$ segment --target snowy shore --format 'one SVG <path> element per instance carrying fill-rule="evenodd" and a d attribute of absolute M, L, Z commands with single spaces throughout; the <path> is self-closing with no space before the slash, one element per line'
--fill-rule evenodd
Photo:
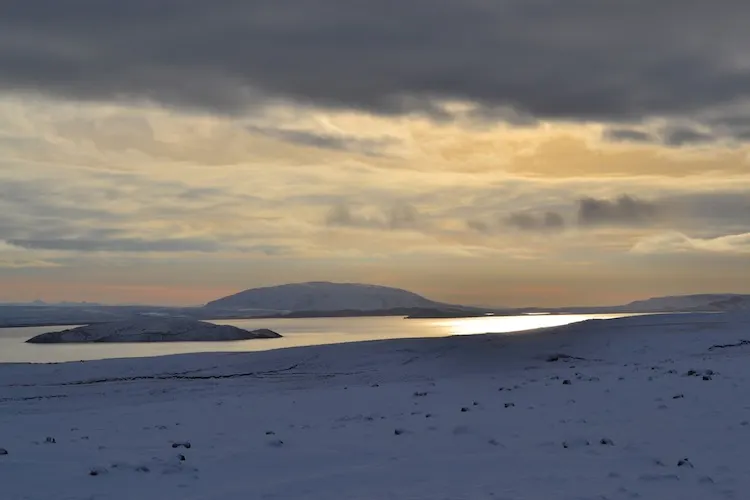
<path fill-rule="evenodd" d="M 425 499 L 679 499 L 745 498 L 750 488 L 749 468 L 750 410 L 747 388 L 750 377 L 749 313 L 646 316 L 580 323 L 522 335 L 486 335 L 354 343 L 247 353 L 205 354 L 53 364 L 0 364 L 0 499 L 133 499 L 237 500 L 244 499 Z"/>

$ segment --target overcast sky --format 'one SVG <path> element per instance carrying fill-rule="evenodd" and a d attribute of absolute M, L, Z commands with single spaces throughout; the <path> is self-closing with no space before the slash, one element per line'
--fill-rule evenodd
<path fill-rule="evenodd" d="M 750 3 L 745 0 L 633 0 L 617 2 L 594 0 L 92 0 L 4 0 L 0 20 L 0 301 L 49 300 L 197 304 L 250 287 L 308 280 L 367 282 L 406 288 L 439 300 L 486 305 L 612 304 L 656 295 L 707 292 L 750 292 Z"/>

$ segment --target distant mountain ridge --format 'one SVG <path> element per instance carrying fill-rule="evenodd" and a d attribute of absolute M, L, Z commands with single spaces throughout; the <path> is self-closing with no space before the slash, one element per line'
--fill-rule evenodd
<path fill-rule="evenodd" d="M 705 311 L 723 311 L 750 310 L 750 294 L 696 294 L 692 295 L 672 296 L 656 297 L 632 302 L 622 307 L 628 309 L 636 310 L 640 312 Z"/>
<path fill-rule="evenodd" d="M 313 312 L 353 310 L 358 311 L 376 311 L 401 308 L 436 308 L 453 307 L 448 304 L 433 301 L 415 293 L 400 289 L 386 286 L 354 283 L 304 282 L 249 289 L 232 295 L 209 302 L 204 307 L 215 310 L 241 310 L 290 312 L 305 311 Z"/>
<path fill-rule="evenodd" d="M 79 302 L 71 302 L 67 301 L 57 302 L 46 302 L 40 299 L 29 302 L 0 302 L 0 306 L 34 307 L 94 307 L 103 306 L 104 304 L 83 301 Z"/>
<path fill-rule="evenodd" d="M 722 312 L 750 310 L 750 294 L 718 293 L 656 297 L 613 306 L 579 306 L 559 307 L 489 308 L 441 303 L 402 289 L 373 285 L 349 283 L 310 282 L 251 289 L 213 301 L 201 307 L 183 307 L 107 305 L 92 304 L 58 305 L 33 303 L 24 305 L 0 304 L 0 328 L 38 326 L 82 325 L 148 317 L 191 318 L 197 320 L 222 320 L 256 318 L 303 318 L 326 317 L 394 316 L 414 318 L 454 318 L 491 315 L 637 313 L 684 312 Z"/>

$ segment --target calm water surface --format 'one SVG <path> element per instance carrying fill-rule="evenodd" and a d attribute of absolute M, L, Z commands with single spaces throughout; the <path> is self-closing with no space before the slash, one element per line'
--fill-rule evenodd
<path fill-rule="evenodd" d="M 140 357 L 201 352 L 258 351 L 290 347 L 385 339 L 435 337 L 489 333 L 519 332 L 539 328 L 562 325 L 589 319 L 603 319 L 627 316 L 623 314 L 595 314 L 591 315 L 541 315 L 489 317 L 450 319 L 420 319 L 408 320 L 398 317 L 320 318 L 302 319 L 275 319 L 215 321 L 220 324 L 228 324 L 247 329 L 269 328 L 281 334 L 284 338 L 225 342 L 189 342 L 122 344 L 62 344 L 44 345 L 23 343 L 28 339 L 41 333 L 74 327 L 33 327 L 0 329 L 0 363 L 17 362 L 59 362 L 113 358 Z"/>

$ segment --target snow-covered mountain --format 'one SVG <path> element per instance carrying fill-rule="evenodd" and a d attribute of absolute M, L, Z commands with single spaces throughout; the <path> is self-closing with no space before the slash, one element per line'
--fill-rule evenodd
<path fill-rule="evenodd" d="M 632 302 L 623 307 L 627 309 L 642 312 L 696 311 L 721 311 L 750 310 L 750 295 L 734 294 L 699 294 L 695 295 L 673 296 L 658 297 Z"/>
<path fill-rule="evenodd" d="M 89 325 L 57 332 L 48 332 L 29 339 L 28 343 L 48 343 L 157 342 L 170 342 L 174 341 L 189 342 L 242 340 L 264 338 L 277 338 L 281 336 L 277 333 L 267 329 L 250 331 L 227 325 L 218 325 L 186 318 L 144 317 L 134 319 Z"/>
<path fill-rule="evenodd" d="M 315 282 L 307 282 L 251 289 L 210 302 L 205 307 L 213 309 L 276 311 L 342 311 L 347 310 L 372 311 L 402 308 L 442 308 L 448 305 L 433 301 L 411 292 L 400 289 L 375 285 L 347 283 Z"/>

